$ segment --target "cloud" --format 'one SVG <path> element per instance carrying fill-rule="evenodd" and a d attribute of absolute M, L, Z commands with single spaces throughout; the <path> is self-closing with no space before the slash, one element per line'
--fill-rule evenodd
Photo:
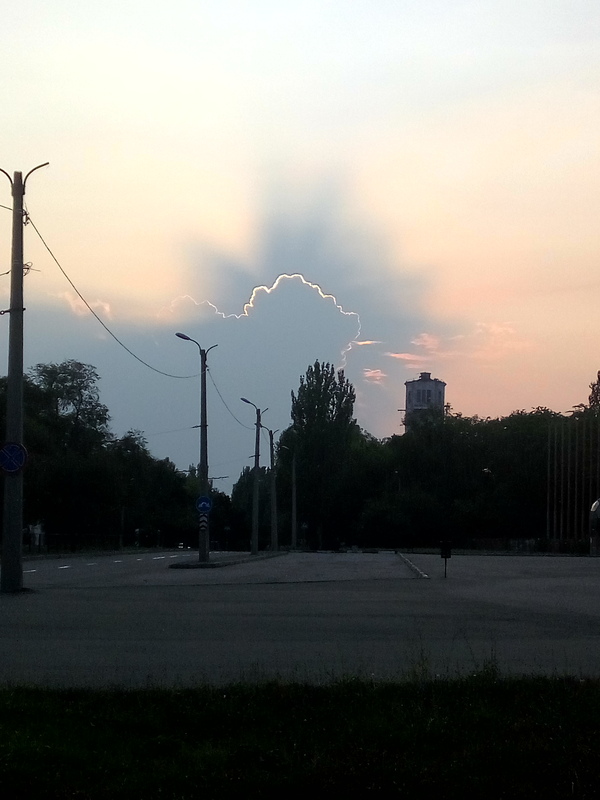
<path fill-rule="evenodd" d="M 410 353 L 401 353 L 385 352 L 384 356 L 407 362 L 421 362 L 425 360 L 425 359 L 422 355 Z"/>
<path fill-rule="evenodd" d="M 123 314 L 110 322 L 115 334 L 143 360 L 169 375 L 198 376 L 198 351 L 173 335 L 180 329 L 206 348 L 218 345 L 209 355 L 209 390 L 210 464 L 234 481 L 246 462 L 245 455 L 252 452 L 252 419 L 238 398 L 245 396 L 262 408 L 269 407 L 264 423 L 281 431 L 290 424 L 290 394 L 298 388 L 300 377 L 316 359 L 343 367 L 356 392 L 355 414 L 360 425 L 377 436 L 388 436 L 398 430 L 398 407 L 403 405 L 404 382 L 418 371 L 470 351 L 481 352 L 511 335 L 500 325 L 465 332 L 465 323 L 436 320 L 427 310 L 428 280 L 399 260 L 394 260 L 366 220 L 354 219 L 350 225 L 344 200 L 333 192 L 316 193 L 314 202 L 292 204 L 290 190 L 287 202 L 269 210 L 257 231 L 255 247 L 238 259 L 199 244 L 188 253 L 202 254 L 202 261 L 192 256 L 180 279 L 180 292 L 143 324 L 124 321 Z M 198 384 L 158 376 L 136 363 L 115 342 L 99 346 L 96 322 L 73 295 L 62 295 L 76 314 L 88 313 L 81 321 L 83 334 L 65 334 L 34 361 L 59 361 L 69 356 L 96 365 L 102 377 L 103 398 L 111 410 L 117 434 L 133 426 L 147 432 L 177 430 L 197 424 Z M 198 460 L 196 432 L 150 438 L 151 449 L 161 456 L 171 456 L 181 468 Z"/>
<path fill-rule="evenodd" d="M 363 373 L 365 381 L 376 384 L 381 385 L 388 376 L 388 375 L 379 369 L 364 369 Z"/>
<path fill-rule="evenodd" d="M 438 352 L 440 345 L 440 337 L 427 333 L 423 333 L 412 339 L 411 343 L 423 348 L 426 352 Z"/>
<path fill-rule="evenodd" d="M 73 313 L 77 316 L 84 316 L 90 313 L 88 307 L 79 296 L 67 291 L 56 295 L 59 298 L 65 300 Z M 112 319 L 111 307 L 109 302 L 98 299 L 93 301 L 89 301 L 89 306 L 101 316 L 108 319 Z"/>
<path fill-rule="evenodd" d="M 532 342 L 519 336 L 514 326 L 508 323 L 485 323 L 481 322 L 476 324 L 467 332 L 446 337 L 424 332 L 413 338 L 411 342 L 418 350 L 413 353 L 400 353 L 386 352 L 386 356 L 400 360 L 415 368 L 429 364 L 469 359 L 490 363 L 501 360 L 513 353 L 530 350 L 533 346 Z"/>
<path fill-rule="evenodd" d="M 357 396 L 355 410 L 360 424 L 379 437 L 395 431 L 397 411 L 404 382 L 423 361 L 423 355 L 408 352 L 416 333 L 439 326 L 442 334 L 449 336 L 458 328 L 434 321 L 426 310 L 430 276 L 424 265 L 411 265 L 392 252 L 387 236 L 373 225 L 367 213 L 352 206 L 352 192 L 339 177 L 321 176 L 313 186 L 276 178 L 263 194 L 262 213 L 256 217 L 252 240 L 240 255 L 198 239 L 184 245 L 188 263 L 180 276 L 183 292 L 159 313 L 160 322 L 168 323 L 208 344 L 236 339 L 236 362 L 254 365 L 253 376 L 266 369 L 273 392 L 286 384 L 285 405 L 292 389 L 296 391 L 299 378 L 316 358 L 334 363 L 354 385 Z M 386 369 L 385 351 L 397 353 L 396 369 Z M 258 391 L 264 391 L 264 381 L 255 383 Z M 266 399 L 265 404 L 272 408 L 272 400 Z M 219 365 L 220 353 L 212 363 Z M 237 330 L 245 332 L 239 340 Z M 267 347 L 270 355 L 262 358 Z"/>

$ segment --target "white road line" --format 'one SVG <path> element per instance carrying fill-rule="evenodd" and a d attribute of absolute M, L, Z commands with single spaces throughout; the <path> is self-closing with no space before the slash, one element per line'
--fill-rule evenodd
<path fill-rule="evenodd" d="M 176 558 L 179 556 L 176 554 L 174 555 L 168 556 L 171 558 Z"/>
<path fill-rule="evenodd" d="M 159 560 L 167 558 L 164 556 L 159 556 L 157 557 L 153 557 L 153 560 Z"/>
<path fill-rule="evenodd" d="M 144 559 L 141 558 L 137 558 L 136 561 L 140 561 Z"/>
<path fill-rule="evenodd" d="M 121 560 L 114 560 L 113 564 L 114 563 L 123 563 L 123 561 Z"/>
<path fill-rule="evenodd" d="M 33 573 L 37 571 L 36 569 L 32 569 L 28 570 L 23 570 L 24 573 Z"/>
<path fill-rule="evenodd" d="M 423 579 L 429 579 L 429 575 L 421 570 L 408 558 L 402 553 L 398 553 L 398 554 L 412 571 L 416 574 Z"/>
<path fill-rule="evenodd" d="M 59 566 L 58 569 L 67 569 L 71 568 L 71 565 L 62 565 L 64 566 Z"/>
<path fill-rule="evenodd" d="M 97 562 L 90 562 L 86 564 L 88 566 L 92 566 L 97 565 Z"/>

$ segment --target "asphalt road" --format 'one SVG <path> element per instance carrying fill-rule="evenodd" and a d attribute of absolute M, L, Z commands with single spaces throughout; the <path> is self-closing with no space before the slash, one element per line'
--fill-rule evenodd
<path fill-rule="evenodd" d="M 0 683 L 77 686 L 186 686 L 203 681 L 218 683 L 241 679 L 256 680 L 273 677 L 320 682 L 348 675 L 363 675 L 377 680 L 415 675 L 453 675 L 479 671 L 493 664 L 505 673 L 600 675 L 600 559 L 559 557 L 455 556 L 449 561 L 447 580 L 439 556 L 408 554 L 409 562 L 394 553 L 364 554 L 294 554 L 210 570 L 167 569 L 168 563 L 195 556 L 173 552 L 26 561 L 24 580 L 30 591 L 15 595 L 0 595 Z"/>

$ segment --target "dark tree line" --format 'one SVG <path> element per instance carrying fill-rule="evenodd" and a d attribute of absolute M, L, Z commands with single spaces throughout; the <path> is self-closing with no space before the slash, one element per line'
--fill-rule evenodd
<path fill-rule="evenodd" d="M 582 547 L 587 536 L 586 522 L 590 499 L 600 495 L 600 380 L 590 385 L 589 405 L 581 404 L 568 417 L 543 408 L 495 419 L 423 412 L 404 433 L 379 441 L 361 429 L 354 418 L 355 391 L 343 372 L 317 360 L 300 379 L 298 391 L 291 394 L 291 424 L 280 436 L 275 457 L 280 541 L 283 546 L 291 544 L 293 483 L 296 489 L 298 545 L 309 548 L 434 546 L 448 538 L 463 546 L 490 539 L 536 540 L 541 548 L 548 546 L 547 537 L 575 539 Z M 24 523 L 43 525 L 50 550 L 93 547 L 198 545 L 198 520 L 194 502 L 200 491 L 195 467 L 182 474 L 169 459 L 154 459 L 141 432 L 133 430 L 118 438 L 111 433 L 109 411 L 100 401 L 95 367 L 72 360 L 59 364 L 39 364 L 24 379 L 24 437 L 29 456 L 24 475 Z M 234 487 L 232 498 L 214 490 L 211 517 L 212 548 L 248 549 L 250 539 L 253 472 L 247 467 Z M 266 548 L 270 540 L 270 469 L 260 468 L 260 549 Z M 0 426 L 4 424 L 7 379 L 0 379 Z"/>
<path fill-rule="evenodd" d="M 174 546 L 181 542 L 194 548 L 198 541 L 198 518 L 194 503 L 200 491 L 194 467 L 186 474 L 179 472 L 169 459 L 157 459 L 152 456 L 142 433 L 133 429 L 118 439 L 110 432 L 110 412 L 100 400 L 98 387 L 99 375 L 93 366 L 70 360 L 59 364 L 40 364 L 31 369 L 24 380 L 24 439 L 29 458 L 24 474 L 24 524 L 28 526 L 40 523 L 45 531 L 47 547 L 51 550 L 76 550 L 83 547 Z M 222 493 L 213 492 L 212 529 L 215 537 L 222 537 L 229 524 L 229 498 Z M 5 425 L 6 381 L 4 377 L 0 382 L 0 424 Z"/>
<path fill-rule="evenodd" d="M 291 424 L 281 435 L 277 452 L 277 482 L 280 540 L 284 546 L 290 543 L 292 482 L 294 467 L 296 478 L 298 534 L 301 545 L 311 548 L 337 548 L 341 546 L 388 547 L 437 546 L 442 538 L 467 546 L 492 540 L 535 540 L 540 550 L 551 547 L 548 539 L 552 515 L 572 513 L 558 506 L 579 501 L 582 519 L 589 510 L 587 496 L 570 486 L 567 490 L 550 486 L 550 438 L 558 420 L 573 429 L 594 418 L 597 430 L 600 390 L 597 383 L 591 384 L 590 406 L 581 405 L 567 417 L 542 407 L 494 419 L 428 412 L 421 414 L 403 434 L 380 441 L 359 428 L 353 415 L 354 390 L 342 372 L 317 361 L 300 379 L 298 393 L 292 393 Z M 252 470 L 246 469 L 234 491 L 234 505 L 250 516 Z M 269 513 L 269 470 L 261 469 L 261 543 L 268 543 Z M 587 463 L 600 458 L 600 442 L 589 437 L 586 454 Z M 567 470 L 564 444 L 555 469 L 562 475 Z M 589 493 L 599 490 L 581 466 L 578 480 L 589 482 Z M 577 534 L 581 540 L 588 536 L 583 527 Z M 552 490 L 562 496 L 552 501 Z"/>

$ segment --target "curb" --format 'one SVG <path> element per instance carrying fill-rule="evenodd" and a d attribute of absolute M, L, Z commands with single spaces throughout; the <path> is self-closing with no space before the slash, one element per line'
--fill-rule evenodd
<path fill-rule="evenodd" d="M 168 565 L 168 569 L 206 569 L 226 567 L 233 565 L 249 563 L 287 555 L 287 550 L 281 552 L 260 554 L 256 556 L 249 556 L 228 560 L 202 562 L 196 561 L 181 563 L 173 563 Z"/>

